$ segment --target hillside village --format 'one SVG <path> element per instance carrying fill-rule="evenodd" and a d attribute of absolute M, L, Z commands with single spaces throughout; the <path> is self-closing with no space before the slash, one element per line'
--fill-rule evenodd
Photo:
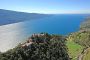
<path fill-rule="evenodd" d="M 27 47 L 28 47 L 32 44 L 38 42 L 34 39 L 32 38 L 36 37 L 40 38 L 38 37 L 44 37 L 46 35 L 44 34 L 31 34 L 33 35 L 29 38 L 28 38 L 27 42 L 24 43 L 20 46 L 24 48 Z M 46 41 L 41 40 L 44 42 L 40 42 L 39 40 L 39 43 L 44 43 Z"/>

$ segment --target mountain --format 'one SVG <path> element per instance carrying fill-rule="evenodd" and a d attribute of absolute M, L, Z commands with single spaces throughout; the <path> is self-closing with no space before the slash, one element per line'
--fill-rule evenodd
<path fill-rule="evenodd" d="M 42 14 L 32 13 L 18 12 L 9 10 L 0 9 L 0 25 L 2 25 L 14 23 L 25 21 L 30 20 L 32 20 L 44 18 L 50 16 L 46 14 Z"/>

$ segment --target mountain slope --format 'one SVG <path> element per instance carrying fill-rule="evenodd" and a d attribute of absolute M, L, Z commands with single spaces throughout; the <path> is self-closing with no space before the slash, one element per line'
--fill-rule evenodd
<path fill-rule="evenodd" d="M 0 9 L 0 25 L 2 25 L 14 23 L 24 21 L 31 20 L 38 19 L 46 17 L 50 16 L 49 15 L 43 14 L 31 13 L 19 12 L 7 10 Z"/>
<path fill-rule="evenodd" d="M 90 30 L 90 17 L 89 17 L 81 23 L 80 28 L 82 30 Z"/>
<path fill-rule="evenodd" d="M 69 54 L 72 59 L 72 60 L 77 60 L 78 59 L 78 60 L 88 60 L 89 59 L 90 60 L 90 58 L 88 56 L 90 56 L 90 54 L 89 53 L 90 53 L 90 51 L 89 52 L 87 51 L 88 48 L 90 48 L 90 18 L 88 18 L 81 23 L 81 25 L 80 25 L 80 30 L 76 32 L 72 33 L 67 37 L 67 47 L 68 47 Z M 88 52 L 88 53 L 86 54 L 86 52 Z M 85 51 L 86 51 L 86 52 Z M 82 59 L 83 58 L 83 59 Z"/>

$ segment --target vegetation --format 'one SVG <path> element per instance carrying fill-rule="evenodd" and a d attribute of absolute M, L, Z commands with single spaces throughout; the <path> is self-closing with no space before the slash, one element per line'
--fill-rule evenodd
<path fill-rule="evenodd" d="M 29 37 L 32 38 L 34 40 L 36 40 L 36 42 L 26 47 L 22 48 L 21 45 L 20 45 L 15 48 L 4 53 L 1 53 L 0 56 L 0 60 L 70 60 L 67 52 L 67 48 L 65 44 L 66 44 L 65 40 L 66 41 L 65 37 L 60 36 L 56 35 L 52 35 L 46 34 L 45 35 L 41 37 L 42 36 L 37 36 L 37 35 Z"/>
<path fill-rule="evenodd" d="M 90 49 L 88 50 L 86 49 L 90 48 L 90 18 L 86 18 L 88 19 L 86 20 L 85 21 L 81 23 L 80 28 L 80 30 L 78 32 L 72 33 L 67 37 L 67 41 L 68 53 L 70 57 L 71 58 L 73 58 L 70 60 L 77 60 L 77 57 L 78 59 L 79 60 L 90 60 Z M 78 57 L 81 55 L 83 56 L 79 59 Z"/>
<path fill-rule="evenodd" d="M 81 52 L 82 52 L 83 48 L 81 45 L 77 44 L 73 41 L 68 40 L 67 43 L 68 51 L 69 57 L 70 55 L 71 60 L 77 60 L 78 57 Z"/>
<path fill-rule="evenodd" d="M 69 37 L 69 39 L 74 41 L 74 42 L 79 44 L 80 45 L 87 47 L 90 47 L 90 17 L 87 18 L 87 19 L 82 22 L 80 26 L 80 30 L 78 32 L 72 33 Z"/>
<path fill-rule="evenodd" d="M 70 37 L 75 43 L 79 43 L 78 44 L 87 48 L 88 47 L 90 47 L 90 32 L 88 31 L 82 31 L 84 32 L 78 31 L 80 32 L 73 33 Z"/>
<path fill-rule="evenodd" d="M 83 60 L 90 60 L 90 48 L 84 55 Z"/>
<path fill-rule="evenodd" d="M 90 30 L 90 17 L 87 18 L 87 19 L 82 22 L 80 26 L 80 30 Z"/>
<path fill-rule="evenodd" d="M 90 49 L 88 50 L 86 49 L 90 48 L 90 18 L 87 19 L 87 20 L 83 22 L 80 26 L 80 30 L 77 32 L 72 33 L 66 37 L 67 36 L 54 35 L 50 35 L 46 33 L 36 34 L 32 35 L 29 39 L 28 41 L 23 44 L 21 44 L 16 47 L 15 48 L 8 51 L 4 53 L 0 53 L 0 60 L 78 60 L 76 59 L 80 60 L 82 59 L 83 60 L 90 60 Z M 79 59 L 79 56 L 81 55 L 83 56 Z"/>

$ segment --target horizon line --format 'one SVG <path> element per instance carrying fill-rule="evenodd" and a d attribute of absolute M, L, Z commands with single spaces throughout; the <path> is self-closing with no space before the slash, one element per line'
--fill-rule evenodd
<path fill-rule="evenodd" d="M 90 13 L 83 13 L 79 12 L 75 13 L 74 12 L 68 13 L 70 12 L 65 12 L 59 13 L 61 12 L 55 13 L 47 13 L 41 12 L 43 13 L 39 12 L 34 12 L 24 11 L 18 10 L 6 9 L 1 9 L 0 7 L 0 10 L 4 10 L 17 12 L 27 13 L 31 13 L 35 14 L 33 13 L 38 14 L 90 14 Z"/>

